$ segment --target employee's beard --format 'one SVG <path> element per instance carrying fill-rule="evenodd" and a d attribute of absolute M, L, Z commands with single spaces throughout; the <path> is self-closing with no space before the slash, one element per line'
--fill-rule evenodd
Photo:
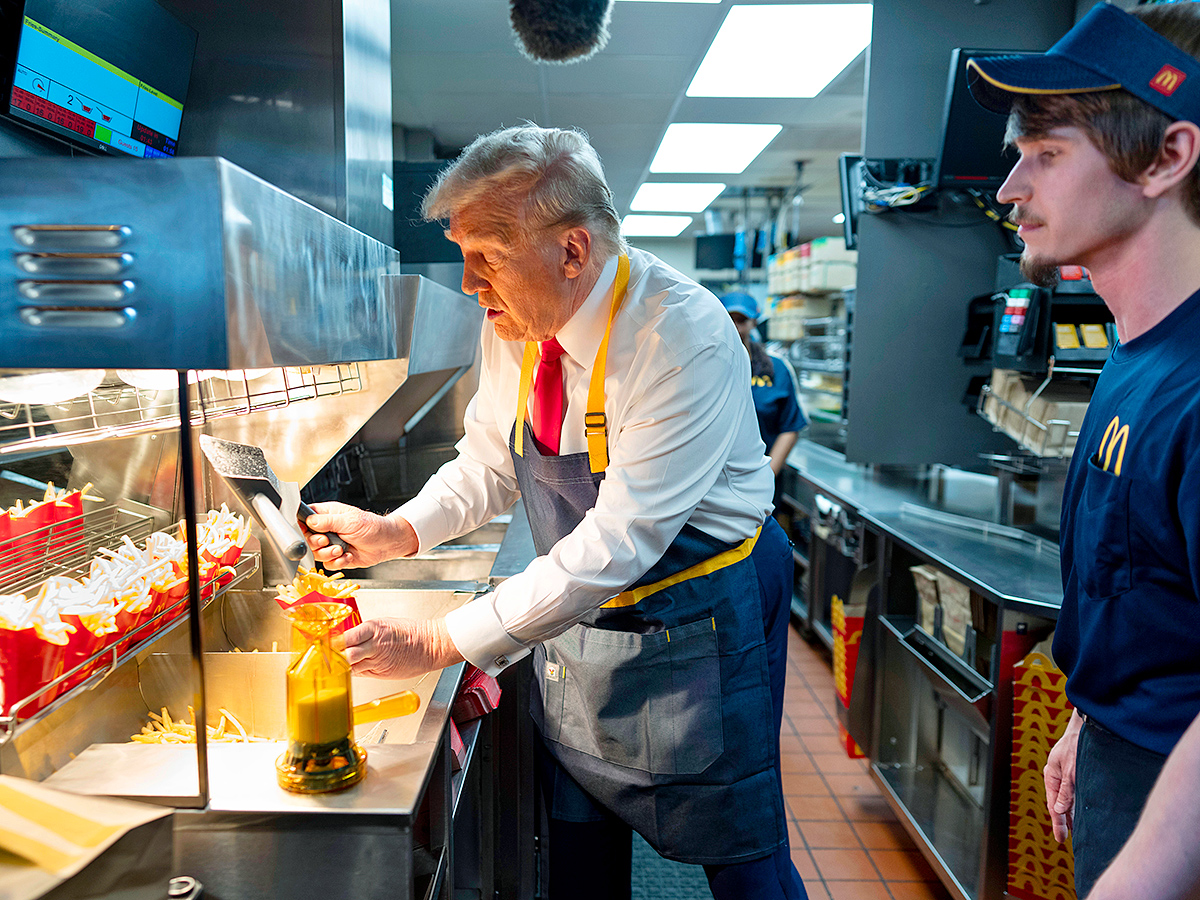
<path fill-rule="evenodd" d="M 1052 287 L 1059 282 L 1059 264 L 1043 257 L 1029 257 L 1023 253 L 1020 259 L 1019 266 L 1022 276 L 1028 281 L 1041 287 L 1048 288 Z"/>

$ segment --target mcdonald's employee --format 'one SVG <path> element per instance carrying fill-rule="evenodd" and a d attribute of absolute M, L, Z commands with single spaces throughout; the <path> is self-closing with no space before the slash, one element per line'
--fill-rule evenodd
<path fill-rule="evenodd" d="M 794 372 L 785 359 L 770 353 L 753 337 L 761 312 L 757 299 L 743 292 L 733 292 L 721 297 L 721 301 L 738 331 L 750 358 L 751 374 L 751 391 L 761 436 L 767 449 L 772 471 L 777 481 L 788 456 L 798 439 L 799 432 L 809 424 L 798 402 Z"/>
<path fill-rule="evenodd" d="M 529 125 L 482 135 L 439 177 L 423 202 L 427 218 L 445 221 L 464 258 L 463 288 L 485 307 L 480 385 L 467 410 L 458 456 L 434 475 L 417 497 L 385 517 L 329 502 L 306 521 L 317 558 L 333 567 L 359 567 L 424 550 L 481 526 L 522 498 L 538 555 L 523 572 L 435 622 L 377 619 L 347 632 L 348 655 L 357 673 L 407 677 L 466 659 L 492 675 L 533 653 L 532 715 L 540 735 L 540 782 L 550 814 L 550 895 L 555 898 L 630 898 L 631 828 L 666 858 L 703 865 L 716 898 L 805 898 L 805 890 L 790 858 L 778 751 L 792 575 L 790 544 L 770 514 L 773 481 L 751 400 L 749 363 L 735 328 L 716 297 L 647 253 L 626 247 L 599 158 L 582 133 Z M 322 531 L 340 533 L 349 550 L 330 547 Z"/>
<path fill-rule="evenodd" d="M 1099 4 L 1044 55 L 970 60 L 975 96 L 984 105 L 1009 114 L 1008 133 L 1021 155 L 996 197 L 1009 204 L 1023 244 L 1022 269 L 1028 278 L 1047 284 L 1064 264 L 1083 265 L 1114 317 L 1119 338 L 1098 380 L 1070 464 L 1064 493 L 1061 532 L 1064 597 L 1052 651 L 1068 677 L 1067 694 L 1075 708 L 1065 735 L 1052 750 L 1044 773 L 1050 814 L 1059 840 L 1072 828 L 1077 894 L 1082 898 L 1131 833 L 1164 760 L 1200 710 L 1200 199 L 1200 15 L 1197 3 L 1140 6 L 1131 15 L 1112 5 Z"/>

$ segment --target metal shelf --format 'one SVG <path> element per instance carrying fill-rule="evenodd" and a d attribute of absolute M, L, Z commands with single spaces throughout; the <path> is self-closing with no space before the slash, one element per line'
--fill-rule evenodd
<path fill-rule="evenodd" d="M 99 387 L 70 401 L 54 404 L 0 403 L 0 456 L 32 450 L 62 448 L 112 439 L 178 430 L 180 424 L 174 371 L 138 370 L 121 374 L 143 385 L 134 386 L 111 373 Z M 362 391 L 364 383 L 357 363 L 342 365 L 293 367 L 263 370 L 199 371 L 191 385 L 190 422 L 195 428 L 216 419 L 282 408 L 296 402 Z"/>
<path fill-rule="evenodd" d="M 8 715 L 0 717 L 0 744 L 7 743 L 20 730 L 28 728 L 67 702 L 101 682 L 122 664 L 187 621 L 185 614 L 188 610 L 189 596 L 185 595 L 146 621 L 136 625 L 118 638 L 113 644 L 98 651 L 27 696 L 12 704 Z M 245 552 L 233 567 L 234 574 L 226 584 L 218 586 L 211 580 L 201 585 L 201 609 L 206 608 L 211 602 L 246 580 L 260 569 L 260 554 Z M 20 711 L 32 701 L 68 683 L 91 667 L 97 667 L 85 679 L 71 686 L 30 717 L 20 717 Z M 211 588 L 211 594 L 202 595 Z"/>
<path fill-rule="evenodd" d="M 92 561 L 102 547 L 120 545 L 122 536 L 127 536 L 136 543 L 152 534 L 155 509 L 131 501 L 121 501 L 120 505 L 105 505 L 20 536 L 0 541 L 0 594 L 25 593 L 55 574 L 78 579 L 87 575 Z M 85 504 L 91 499 L 84 495 Z"/>
<path fill-rule="evenodd" d="M 842 392 L 821 388 L 806 387 L 802 385 L 800 389 L 801 392 L 809 394 L 815 394 L 833 397 L 838 399 L 842 399 Z"/>
<path fill-rule="evenodd" d="M 824 645 L 831 650 L 833 649 L 833 633 L 831 625 L 817 618 L 813 618 L 810 623 L 812 630 Z"/>
<path fill-rule="evenodd" d="M 977 897 L 980 872 L 980 838 L 984 831 L 984 811 L 957 790 L 952 781 L 934 767 L 875 763 L 870 768 L 871 777 L 883 788 L 884 797 L 931 864 L 958 900 L 973 900 Z"/>
<path fill-rule="evenodd" d="M 805 371 L 825 373 L 835 373 L 839 374 L 843 373 L 846 367 L 846 363 L 841 360 L 792 360 L 793 364 L 798 370 Z"/>

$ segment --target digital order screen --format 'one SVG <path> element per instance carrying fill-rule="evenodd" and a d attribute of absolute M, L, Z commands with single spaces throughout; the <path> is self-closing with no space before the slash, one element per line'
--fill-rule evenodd
<path fill-rule="evenodd" d="M 88 144 L 141 157 L 175 156 L 195 39 L 194 34 L 151 0 L 124 0 L 101 14 L 89 13 L 82 17 L 68 13 L 54 0 L 32 0 L 26 5 L 10 104 L 11 114 Z M 160 34 L 139 32 L 157 24 L 159 30 L 171 31 L 176 53 L 153 42 Z M 157 84 L 147 78 L 147 71 L 162 73 Z M 41 22 L 32 15 L 40 9 L 46 13 Z"/>

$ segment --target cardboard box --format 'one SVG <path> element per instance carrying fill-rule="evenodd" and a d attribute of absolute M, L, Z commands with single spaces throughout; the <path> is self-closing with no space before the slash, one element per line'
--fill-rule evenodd
<path fill-rule="evenodd" d="M 1082 384 L 1055 381 L 1048 385 L 1042 393 L 1029 403 L 1029 416 L 1047 427 L 1041 428 L 1031 422 L 1027 422 L 1022 442 L 1030 450 L 1040 455 L 1069 457 L 1073 451 L 1092 393 L 1091 388 Z"/>
<path fill-rule="evenodd" d="M 931 636 L 935 636 L 936 616 L 940 602 L 938 594 L 937 571 L 934 567 L 927 565 L 917 565 L 910 568 L 918 594 L 918 614 L 917 619 L 919 627 Z"/>
<path fill-rule="evenodd" d="M 944 644 L 960 658 L 964 652 L 967 629 L 972 625 L 971 594 L 969 587 L 941 570 L 937 572 L 938 594 L 942 609 L 942 636 Z"/>

